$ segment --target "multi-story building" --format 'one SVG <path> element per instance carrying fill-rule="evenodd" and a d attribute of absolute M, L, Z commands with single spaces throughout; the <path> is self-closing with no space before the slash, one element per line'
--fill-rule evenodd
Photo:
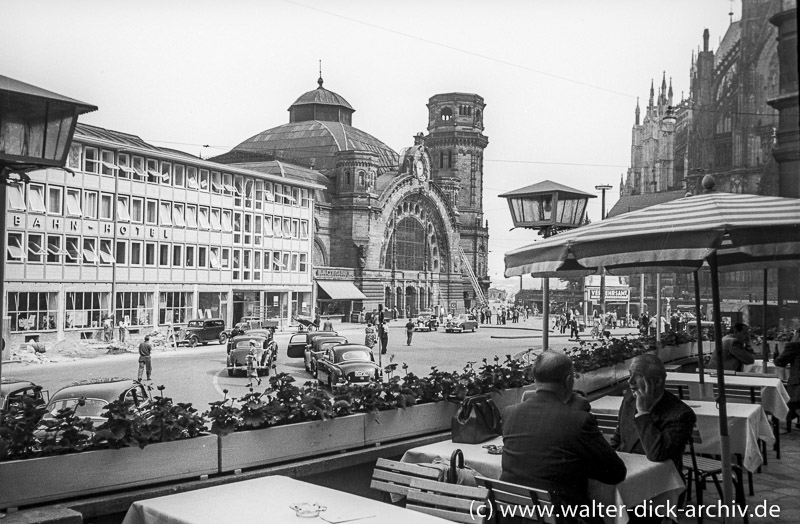
<path fill-rule="evenodd" d="M 428 135 L 414 135 L 414 144 L 399 154 L 375 137 L 353 126 L 354 109 L 342 96 L 323 87 L 323 80 L 319 77 L 318 88 L 303 94 L 289 107 L 289 122 L 266 130 L 240 143 L 228 152 L 212 160 L 257 171 L 263 162 L 284 161 L 318 173 L 314 181 L 325 186 L 315 203 L 314 276 L 318 285 L 317 302 L 321 315 L 342 315 L 348 320 L 355 311 L 376 309 L 380 303 L 405 315 L 436 306 L 455 311 L 481 303 L 490 283 L 487 275 L 488 231 L 483 214 L 483 151 L 489 141 L 483 134 L 484 99 L 476 94 L 452 93 L 434 95 L 428 100 Z"/>
<path fill-rule="evenodd" d="M 769 101 L 781 98 L 781 107 L 797 103 L 797 88 L 780 91 L 779 78 L 797 76 L 796 60 L 786 61 L 783 72 L 779 66 L 777 35 L 779 30 L 769 21 L 783 9 L 781 3 L 768 0 L 742 0 L 742 19 L 731 22 L 716 51 L 709 44 L 711 35 L 706 29 L 702 35 L 702 47 L 691 56 L 689 95 L 674 104 L 671 82 L 668 90 L 664 76 L 657 98 L 651 83 L 650 99 L 644 120 L 640 123 L 640 110 L 637 102 L 631 150 L 631 165 L 625 180 L 621 180 L 620 198 L 608 215 L 612 216 L 703 191 L 702 180 L 706 174 L 714 177 L 717 191 L 796 197 L 796 191 L 779 189 L 797 187 L 798 173 L 795 164 L 787 164 L 781 175 L 775 156 L 778 112 Z M 797 317 L 798 292 L 797 277 L 778 280 L 778 271 L 772 270 L 765 276 L 762 271 L 746 271 L 720 274 L 720 291 L 723 298 L 723 308 L 742 309 L 751 302 L 763 302 L 764 279 L 767 278 L 768 301 L 776 301 L 782 292 L 787 296 L 781 300 L 781 314 L 788 318 Z M 694 295 L 692 275 L 661 275 L 662 296 L 689 303 Z M 655 277 L 648 276 L 645 280 L 645 301 L 652 307 L 656 294 Z M 784 136 L 796 136 L 796 113 Z M 640 279 L 632 279 L 633 297 L 639 296 Z M 677 122 L 663 121 L 669 110 L 674 113 Z M 707 276 L 701 272 L 701 289 L 707 288 Z M 786 157 L 796 158 L 796 145 L 792 153 Z"/>
<path fill-rule="evenodd" d="M 9 186 L 7 199 L 6 302 L 11 344 L 28 340 L 47 341 L 96 338 L 105 322 L 127 320 L 133 333 L 145 333 L 169 325 L 181 325 L 194 318 L 222 318 L 229 324 L 246 315 L 257 315 L 287 325 L 293 315 L 312 315 L 311 257 L 313 240 L 314 192 L 321 188 L 303 168 L 266 162 L 256 171 L 218 164 L 180 152 L 155 147 L 130 134 L 78 124 L 66 169 L 49 169 L 31 172 L 28 185 Z"/>

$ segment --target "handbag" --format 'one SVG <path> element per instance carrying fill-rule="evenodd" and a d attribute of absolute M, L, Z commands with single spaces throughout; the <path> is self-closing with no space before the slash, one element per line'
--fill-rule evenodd
<path fill-rule="evenodd" d="M 465 398 L 462 402 L 461 409 L 451 420 L 451 428 L 453 443 L 477 444 L 498 436 L 502 435 L 502 417 L 497 407 L 488 395 L 479 395 Z"/>

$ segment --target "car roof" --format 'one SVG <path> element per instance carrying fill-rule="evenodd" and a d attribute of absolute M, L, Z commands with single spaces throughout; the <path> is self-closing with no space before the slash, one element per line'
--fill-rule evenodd
<path fill-rule="evenodd" d="M 13 379 L 12 380 L 2 379 L 2 383 L 0 383 L 0 394 L 5 396 L 6 394 L 19 389 L 35 386 L 35 384 L 29 381 Z"/>
<path fill-rule="evenodd" d="M 54 393 L 51 397 L 50 402 L 67 398 L 77 398 L 82 397 L 103 399 L 110 402 L 119 398 L 123 393 L 140 384 L 132 379 L 104 379 L 99 381 L 89 381 L 73 384 L 62 388 Z"/>
<path fill-rule="evenodd" d="M 253 334 L 238 335 L 232 338 L 231 341 L 232 343 L 236 343 L 244 341 L 248 341 L 252 339 L 255 340 L 265 340 L 267 337 L 263 335 L 255 333 L 251 333 Z"/>
<path fill-rule="evenodd" d="M 367 352 L 371 352 L 370 348 L 362 344 L 340 344 L 333 347 L 334 352 L 338 354 L 343 352 L 350 351 L 362 350 Z"/>

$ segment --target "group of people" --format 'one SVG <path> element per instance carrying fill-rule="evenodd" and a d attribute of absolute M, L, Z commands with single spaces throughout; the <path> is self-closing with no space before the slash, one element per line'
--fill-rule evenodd
<path fill-rule="evenodd" d="M 367 325 L 365 329 L 365 345 L 372 350 L 380 341 L 380 350 L 381 354 L 386 354 L 388 347 L 388 332 L 387 325 L 388 321 L 383 305 L 379 305 L 377 313 L 367 321 Z M 410 337 L 409 344 L 410 346 Z"/>
<path fill-rule="evenodd" d="M 556 317 L 555 324 L 556 329 L 560 330 L 563 335 L 568 327 L 570 331 L 570 338 L 579 339 L 579 322 L 580 316 L 577 308 L 572 309 L 568 308 L 566 310 Z"/>
<path fill-rule="evenodd" d="M 508 408 L 504 416 L 503 435 L 502 480 L 548 490 L 564 504 L 589 505 L 588 480 L 595 479 L 606 484 L 618 484 L 626 478 L 626 465 L 615 451 L 646 455 L 649 460 L 659 462 L 672 461 L 680 472 L 682 457 L 696 421 L 695 413 L 677 397 L 665 390 L 666 369 L 656 355 L 647 354 L 636 357 L 630 367 L 629 389 L 624 396 L 619 414 L 619 424 L 610 443 L 604 438 L 591 411 L 589 402 L 573 391 L 575 376 L 572 360 L 561 352 L 545 351 L 535 359 L 533 371 L 537 389 L 532 398 Z M 649 522 L 630 513 L 631 522 Z"/>
<path fill-rule="evenodd" d="M 510 407 L 504 413 L 503 435 L 502 480 L 548 490 L 564 504 L 589 506 L 588 480 L 594 479 L 607 484 L 618 484 L 626 478 L 626 466 L 616 452 L 640 454 L 655 462 L 672 461 L 680 474 L 682 470 L 682 458 L 696 423 L 696 416 L 693 410 L 677 397 L 665 389 L 667 372 L 663 363 L 654 353 L 636 356 L 630 364 L 628 386 L 620 406 L 618 426 L 609 443 L 602 434 L 587 400 L 573 391 L 575 376 L 572 360 L 564 354 L 554 351 L 546 351 L 537 356 L 533 369 L 537 390 L 531 398 Z M 788 384 L 790 414 L 786 421 L 789 426 L 794 418 L 800 418 L 800 328 L 781 354 L 774 354 L 776 365 L 791 368 Z M 729 334 L 722 339 L 724 369 L 740 369 L 745 364 L 754 360 L 749 345 L 749 326 L 737 323 Z M 660 518 L 639 517 L 629 510 L 630 522 L 661 522 Z"/>
<path fill-rule="evenodd" d="M 492 324 L 494 318 L 497 325 L 504 325 L 508 322 L 517 323 L 521 320 L 527 320 L 532 314 L 531 309 L 520 305 L 507 307 L 503 305 L 499 307 L 493 306 L 492 307 L 486 306 L 479 308 L 472 308 L 471 313 L 479 320 L 480 324 Z"/>

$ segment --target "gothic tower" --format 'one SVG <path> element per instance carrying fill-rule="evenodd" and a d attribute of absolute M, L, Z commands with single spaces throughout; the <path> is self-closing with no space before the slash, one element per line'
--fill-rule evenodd
<path fill-rule="evenodd" d="M 429 112 L 428 135 L 425 140 L 432 163 L 432 179 L 449 196 L 453 209 L 458 217 L 460 236 L 460 245 L 485 294 L 488 293 L 489 281 L 487 274 L 488 256 L 488 225 L 485 221 L 483 209 L 483 154 L 489 140 L 483 133 L 483 116 L 485 105 L 483 98 L 477 94 L 463 93 L 434 94 L 427 105 Z M 465 283 L 465 304 L 477 305 L 471 283 Z M 466 279 L 466 268 L 462 268 Z"/>

